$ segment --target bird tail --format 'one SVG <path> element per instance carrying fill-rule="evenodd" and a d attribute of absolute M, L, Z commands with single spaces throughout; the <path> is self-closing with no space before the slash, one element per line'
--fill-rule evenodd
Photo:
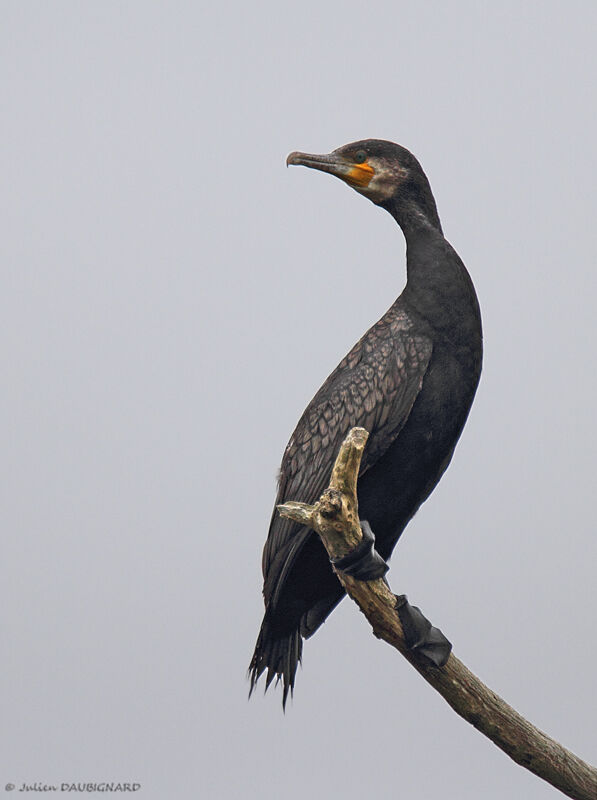
<path fill-rule="evenodd" d="M 267 669 L 265 692 L 276 677 L 276 685 L 281 679 L 283 683 L 283 708 L 285 709 L 289 691 L 292 697 L 297 667 L 302 658 L 302 638 L 298 629 L 281 635 L 274 635 L 267 613 L 263 621 L 249 669 L 250 689 L 249 693 L 250 697 L 262 673 Z"/>

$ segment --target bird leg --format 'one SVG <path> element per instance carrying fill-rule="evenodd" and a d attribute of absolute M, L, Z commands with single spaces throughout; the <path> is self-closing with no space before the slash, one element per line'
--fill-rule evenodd
<path fill-rule="evenodd" d="M 361 519 L 360 524 L 363 536 L 357 547 L 345 556 L 330 560 L 335 569 L 361 581 L 368 581 L 383 577 L 390 567 L 374 548 L 375 537 L 368 522 Z"/>
<path fill-rule="evenodd" d="M 419 608 L 411 605 L 405 595 L 396 596 L 396 607 L 403 630 L 406 646 L 414 653 L 425 657 L 438 667 L 443 666 L 447 661 L 452 648 L 451 644 L 441 631 L 433 625 L 422 613 Z M 383 577 L 389 569 L 388 565 L 375 549 L 375 537 L 368 522 L 361 519 L 360 524 L 363 535 L 362 540 L 356 548 L 344 557 L 332 559 L 332 563 L 335 569 L 358 580 L 368 581 Z"/>

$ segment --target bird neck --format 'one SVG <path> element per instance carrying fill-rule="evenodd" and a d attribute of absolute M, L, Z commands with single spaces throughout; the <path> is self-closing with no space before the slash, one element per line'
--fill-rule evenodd
<path fill-rule="evenodd" d="M 434 199 L 429 188 L 429 192 L 417 193 L 410 191 L 406 197 L 397 196 L 391 199 L 386 207 L 402 229 L 407 244 L 407 280 L 411 287 L 437 283 L 438 276 L 435 268 L 439 262 L 443 261 L 443 253 L 446 243 Z"/>
<path fill-rule="evenodd" d="M 444 237 L 438 219 L 434 225 L 428 218 L 412 215 L 406 224 L 401 224 L 407 243 L 407 283 L 401 298 L 426 321 L 439 335 L 463 346 L 468 349 L 480 347 L 481 327 L 479 308 L 474 288 L 468 272 L 458 255 Z"/>
<path fill-rule="evenodd" d="M 400 186 L 396 194 L 387 201 L 385 207 L 398 223 L 403 231 L 407 241 L 426 235 L 426 232 L 434 232 L 442 235 L 442 228 L 435 201 L 426 177 L 418 182 Z"/>

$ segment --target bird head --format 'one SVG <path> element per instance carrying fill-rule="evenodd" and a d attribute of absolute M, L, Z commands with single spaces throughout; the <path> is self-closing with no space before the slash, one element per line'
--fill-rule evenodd
<path fill-rule="evenodd" d="M 427 180 L 418 161 L 407 149 L 388 141 L 372 139 L 367 139 L 345 145 L 328 154 L 321 155 L 293 152 L 287 157 L 287 165 L 300 165 L 326 172 L 338 177 L 358 192 L 378 205 L 384 205 L 398 196 L 408 184 L 416 183 L 421 176 L 426 185 Z"/>

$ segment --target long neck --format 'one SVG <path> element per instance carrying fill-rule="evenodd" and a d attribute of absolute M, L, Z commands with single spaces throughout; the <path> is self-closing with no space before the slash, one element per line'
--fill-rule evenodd
<path fill-rule="evenodd" d="M 409 238 L 423 233 L 431 229 L 442 234 L 442 228 L 435 201 L 428 181 L 425 175 L 421 173 L 416 180 L 409 181 L 399 186 L 395 194 L 383 205 L 386 209 L 395 219 L 402 229 L 408 242 Z"/>
<path fill-rule="evenodd" d="M 444 262 L 447 243 L 444 237 L 436 205 L 430 189 L 427 184 L 426 191 L 402 193 L 398 193 L 386 204 L 386 210 L 392 215 L 403 231 L 407 246 L 407 286 L 411 289 L 431 287 L 443 281 L 442 263 Z M 444 277 L 449 281 L 450 275 Z"/>
<path fill-rule="evenodd" d="M 386 208 L 398 222 L 404 233 L 407 245 L 407 283 L 401 297 L 439 333 L 468 347 L 480 342 L 481 328 L 479 308 L 473 284 L 461 259 L 444 237 L 433 197 L 429 191 L 425 212 L 418 201 L 399 199 Z"/>

